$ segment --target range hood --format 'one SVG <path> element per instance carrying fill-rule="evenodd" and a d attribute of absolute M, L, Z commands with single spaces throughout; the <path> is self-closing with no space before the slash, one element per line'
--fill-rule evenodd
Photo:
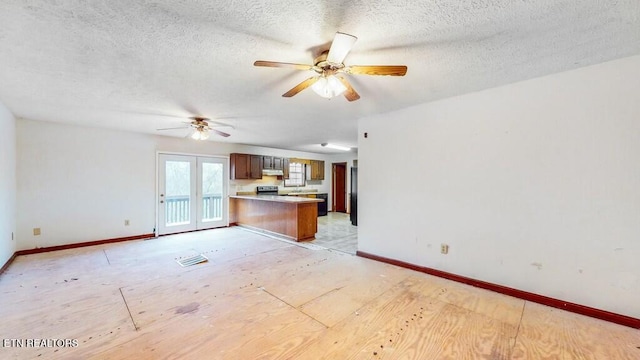
<path fill-rule="evenodd" d="M 262 175 L 265 176 L 283 176 L 283 170 L 267 169 L 263 169 L 262 171 Z"/>

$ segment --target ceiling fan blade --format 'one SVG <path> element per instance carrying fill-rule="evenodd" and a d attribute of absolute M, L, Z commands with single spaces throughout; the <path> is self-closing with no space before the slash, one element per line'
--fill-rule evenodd
<path fill-rule="evenodd" d="M 351 74 L 364 75 L 376 75 L 399 76 L 404 76 L 407 71 L 407 67 L 403 65 L 375 65 L 365 66 L 356 65 L 345 68 L 344 72 Z"/>
<path fill-rule="evenodd" d="M 183 129 L 190 127 L 188 126 L 184 126 L 180 127 L 164 128 L 155 129 L 158 131 L 166 130 Z"/>
<path fill-rule="evenodd" d="M 360 99 L 360 95 L 355 91 L 351 85 L 346 79 L 342 77 L 338 77 L 338 78 L 346 88 L 346 89 L 343 93 L 343 94 L 347 100 L 351 102 Z"/>
<path fill-rule="evenodd" d="M 348 34 L 337 32 L 332 43 L 327 56 L 326 61 L 330 63 L 337 64 L 342 64 L 347 55 L 356 41 L 357 37 Z"/>
<path fill-rule="evenodd" d="M 297 94 L 303 90 L 314 84 L 314 83 L 318 81 L 319 77 L 315 76 L 307 79 L 297 85 L 281 96 L 286 97 L 291 97 Z"/>
<path fill-rule="evenodd" d="M 213 128 L 226 128 L 235 129 L 235 126 L 221 122 L 220 122 L 213 120 L 208 120 L 207 123 L 208 128 L 212 129 Z"/>
<path fill-rule="evenodd" d="M 311 70 L 314 66 L 310 65 L 291 63 L 279 62 L 258 60 L 254 62 L 254 66 L 268 67 L 272 67 L 291 68 L 298 70 Z"/>
<path fill-rule="evenodd" d="M 213 132 L 221 136 L 225 137 L 229 137 L 230 135 L 230 134 L 214 129 L 209 129 Z"/>

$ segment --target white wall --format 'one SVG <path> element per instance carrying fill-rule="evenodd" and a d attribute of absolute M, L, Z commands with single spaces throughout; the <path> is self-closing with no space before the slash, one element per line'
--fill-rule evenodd
<path fill-rule="evenodd" d="M 4 105 L 0 101 L 0 268 L 4 265 L 8 259 L 12 256 L 16 249 L 16 243 L 14 234 L 16 230 L 16 140 L 16 122 L 14 117 Z"/>
<path fill-rule="evenodd" d="M 18 160 L 17 233 L 18 249 L 27 249 L 152 233 L 156 225 L 155 220 L 156 152 L 161 151 L 183 153 L 226 156 L 235 152 L 326 160 L 327 156 L 309 153 L 206 141 L 198 142 L 189 139 L 166 137 L 19 119 L 17 123 Z M 231 181 L 230 192 L 255 189 L 256 184 L 274 182 L 266 178 L 264 181 Z M 322 192 L 330 192 L 329 181 L 325 180 L 319 184 L 308 186 Z M 32 230 L 37 227 L 41 228 L 41 236 L 34 236 Z M 124 219 L 130 220 L 130 226 L 124 226 Z"/>
<path fill-rule="evenodd" d="M 421 105 L 359 120 L 359 250 L 370 253 L 635 317 L 640 319 L 640 55 L 615 61 Z M 451 245 L 449 255 L 439 254 L 441 242 Z"/>
<path fill-rule="evenodd" d="M 130 133 L 63 125 L 19 119 L 17 123 L 18 143 L 18 210 L 17 221 L 19 250 L 152 233 L 155 225 L 155 143 L 153 137 Z M 34 236 L 32 230 L 37 227 L 41 228 L 41 236 Z M 124 227 L 124 219 L 132 221 L 130 226 Z"/>

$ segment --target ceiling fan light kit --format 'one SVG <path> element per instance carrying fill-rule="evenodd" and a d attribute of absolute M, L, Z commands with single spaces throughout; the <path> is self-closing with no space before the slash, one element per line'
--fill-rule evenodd
<path fill-rule="evenodd" d="M 359 94 L 355 91 L 346 78 L 335 75 L 340 73 L 352 75 L 368 75 L 405 76 L 407 69 L 405 65 L 363 65 L 345 66 L 344 60 L 357 39 L 354 35 L 337 32 L 329 48 L 314 59 L 314 65 L 309 65 L 259 60 L 254 62 L 254 66 L 265 67 L 279 67 L 305 71 L 311 70 L 318 74 L 303 81 L 282 95 L 284 97 L 292 97 L 310 86 L 320 97 L 329 98 L 342 95 L 349 101 L 354 101 L 360 98 Z"/>
<path fill-rule="evenodd" d="M 214 128 L 214 127 L 229 127 L 233 129 L 235 128 L 229 125 L 223 124 L 215 121 L 211 121 L 207 118 L 199 116 L 195 116 L 190 118 L 192 121 L 185 123 L 185 126 L 174 128 L 168 128 L 156 129 L 159 130 L 170 130 L 186 128 L 190 128 L 192 129 L 188 137 L 189 137 L 195 140 L 205 140 L 209 138 L 211 132 L 223 137 L 229 137 L 230 134 L 221 131 Z M 210 123 L 217 124 L 213 126 Z"/>
<path fill-rule="evenodd" d="M 196 128 L 190 136 L 192 139 L 197 140 L 205 140 L 209 138 L 209 133 L 203 128 Z"/>
<path fill-rule="evenodd" d="M 320 96 L 325 98 L 330 99 L 343 93 L 347 90 L 346 86 L 334 75 L 320 77 L 312 86 L 312 90 Z"/>

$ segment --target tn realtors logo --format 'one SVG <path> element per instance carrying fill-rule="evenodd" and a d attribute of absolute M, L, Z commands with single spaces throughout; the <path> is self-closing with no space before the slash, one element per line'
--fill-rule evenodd
<path fill-rule="evenodd" d="M 33 348 L 52 348 L 56 347 L 59 348 L 78 347 L 78 339 L 2 339 L 2 347 L 17 347 L 24 348 L 22 347 Z"/>

